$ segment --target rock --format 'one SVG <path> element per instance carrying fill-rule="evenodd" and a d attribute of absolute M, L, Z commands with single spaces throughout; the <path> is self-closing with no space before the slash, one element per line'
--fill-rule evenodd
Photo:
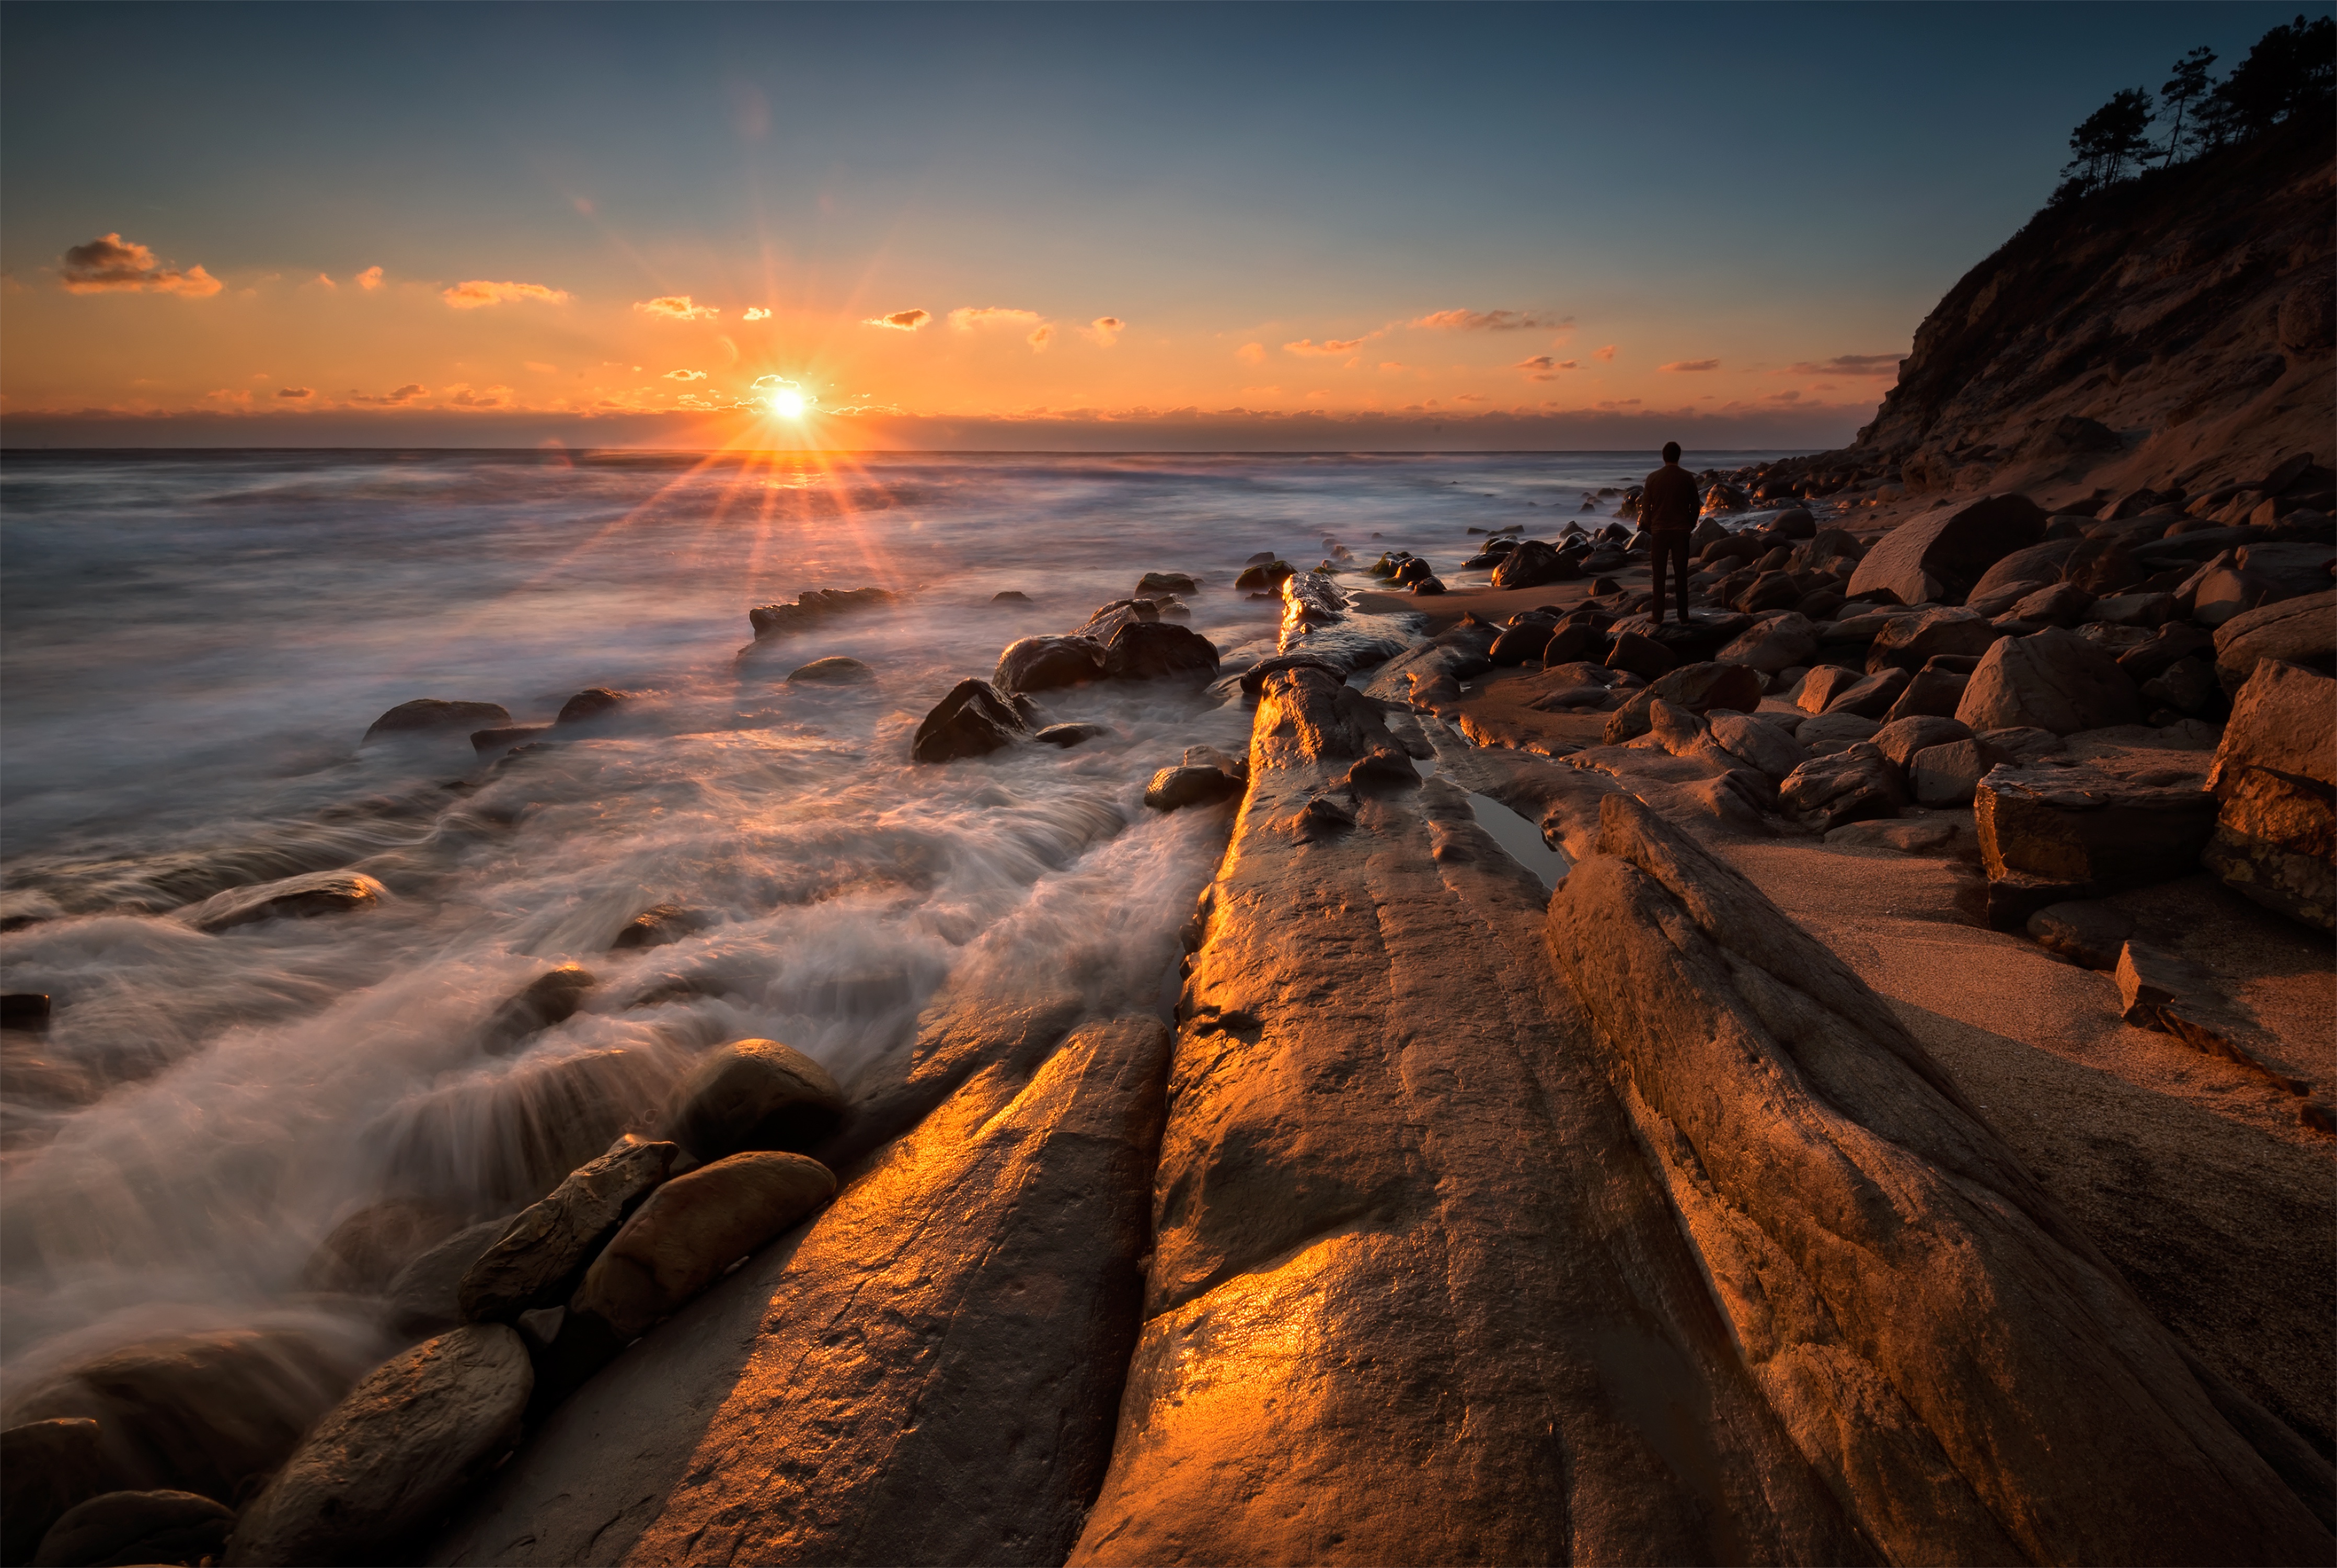
<path fill-rule="evenodd" d="M 1178 767 L 1161 769 L 1154 774 L 1144 794 L 1145 805 L 1164 811 L 1173 811 L 1188 806 L 1205 804 L 1238 796 L 1243 789 L 1239 781 L 1213 767 Z"/>
<path fill-rule="evenodd" d="M 182 1491 L 118 1491 L 88 1499 L 65 1512 L 45 1533 L 30 1560 L 38 1568 L 78 1568 L 82 1565 L 139 1564 L 198 1561 L 214 1557 L 225 1545 L 235 1521 L 234 1512 L 212 1499 Z"/>
<path fill-rule="evenodd" d="M 1798 603 L 1805 591 L 1788 572 L 1782 570 L 1764 571 L 1731 602 L 1736 609 L 1745 613 L 1757 614 L 1773 610 L 1788 609 Z"/>
<path fill-rule="evenodd" d="M 1556 630 L 1555 622 L 1516 618 L 1496 637 L 1487 654 L 1496 667 L 1514 667 L 1530 661 L 1540 661 Z"/>
<path fill-rule="evenodd" d="M 2160 628 L 2153 641 L 2118 654 L 2119 667 L 2138 684 L 2159 675 L 2183 659 L 2203 654 L 2213 660 L 2214 639 L 2210 633 L 2186 623 L 2176 622 Z"/>
<path fill-rule="evenodd" d="M 698 1296 L 731 1264 L 797 1224 L 832 1199 L 837 1182 L 824 1164 L 797 1153 L 751 1151 L 716 1161 L 669 1181 L 645 1200 L 591 1266 L 572 1303 L 572 1311 L 593 1313 L 625 1339 L 636 1338 Z"/>
<path fill-rule="evenodd" d="M 1188 594 L 1196 592 L 1199 586 L 1198 581 L 1187 573 L 1176 573 L 1147 572 L 1140 578 L 1131 596 L 1141 597 L 1163 593 Z"/>
<path fill-rule="evenodd" d="M 2063 565 L 2064 582 L 2098 596 L 2117 593 L 2144 581 L 2146 573 L 2120 538 L 2086 538 L 2071 554 Z"/>
<path fill-rule="evenodd" d="M 67 1367 L 32 1387 L 10 1389 L 10 1419 L 21 1425 L 66 1418 L 93 1419 L 111 1484 L 126 1488 L 191 1491 L 230 1504 L 283 1462 L 310 1426 L 342 1396 L 356 1370 L 345 1353 L 290 1329 L 243 1329 L 167 1336 L 121 1347 Z"/>
<path fill-rule="evenodd" d="M 372 1203 L 339 1221 L 307 1260 L 300 1278 L 301 1289 L 312 1291 L 364 1295 L 380 1293 L 406 1263 L 461 1227 L 462 1214 L 444 1203 L 409 1197 Z"/>
<path fill-rule="evenodd" d="M 1870 818 L 1895 816 L 1906 799 L 1899 771 L 1872 743 L 1860 742 L 1833 755 L 1816 756 L 1798 768 L 1777 787 L 1780 805 L 1807 824 L 1824 831 Z"/>
<path fill-rule="evenodd" d="M 1893 765 L 1902 769 L 1909 767 L 1915 753 L 1932 747 L 1945 745 L 1971 738 L 1970 728 L 1952 719 L 1929 716 L 1902 718 L 1887 723 L 1873 736 L 1873 742 Z"/>
<path fill-rule="evenodd" d="M 1822 713 L 1836 698 L 1864 679 L 1855 671 L 1840 665 L 1824 664 L 1812 669 L 1793 693 L 1793 701 L 1804 712 Z"/>
<path fill-rule="evenodd" d="M 2048 949 L 2090 969 L 2111 971 L 2118 968 L 2120 950 L 2132 932 L 2133 919 L 2113 906 L 2095 901 L 2070 901 L 2051 905 L 2029 916 L 2025 926 L 2030 937 Z"/>
<path fill-rule="evenodd" d="M 810 629 L 837 616 L 887 607 L 895 602 L 895 595 L 881 588 L 868 587 L 854 590 L 816 590 L 800 594 L 794 603 L 777 603 L 749 608 L 749 621 L 758 641 Z"/>
<path fill-rule="evenodd" d="M 2007 612 L 2012 618 L 2024 622 L 2039 622 L 2069 628 L 2084 620 L 2096 602 L 2093 594 L 2077 583 L 2060 583 L 2039 590 L 2017 601 Z"/>
<path fill-rule="evenodd" d="M 1814 517 L 1805 507 L 1793 507 L 1776 515 L 1769 524 L 1770 530 L 1776 536 L 1797 541 L 1812 540 L 1818 532 Z"/>
<path fill-rule="evenodd" d="M 992 603 L 1032 603 L 1028 594 L 1021 591 L 1012 590 L 1004 590 L 992 594 Z"/>
<path fill-rule="evenodd" d="M 1037 636 L 1019 640 L 1003 650 L 990 684 L 1002 693 L 1057 690 L 1104 678 L 1104 649 L 1101 643 L 1081 636 Z"/>
<path fill-rule="evenodd" d="M 369 1158 L 377 1159 L 395 1189 L 434 1194 L 466 1206 L 482 1197 L 509 1210 L 545 1197 L 575 1170 L 599 1157 L 641 1111 L 665 1095 L 674 1079 L 670 1057 L 661 1050 L 616 1047 L 597 1050 L 535 1053 L 484 1083 L 457 1077 L 426 1093 L 401 1100 L 364 1137 Z"/>
<path fill-rule="evenodd" d="M 1104 671 L 1110 680 L 1128 681 L 1178 677 L 1212 678 L 1220 663 L 1215 644 L 1188 628 L 1165 622 L 1133 622 L 1123 626 L 1112 635 L 1105 652 Z"/>
<path fill-rule="evenodd" d="M 426 1341 L 394 1357 L 367 1377 L 308 1436 L 238 1523 L 227 1557 L 238 1564 L 311 1564 L 417 1559 L 398 1553 L 517 1446 L 533 1377 L 528 1353 L 518 1333 L 503 1324 L 474 1324 Z"/>
<path fill-rule="evenodd" d="M 421 734 L 454 729 L 469 730 L 510 723 L 511 714 L 502 705 L 487 702 L 422 699 L 401 703 L 380 715 L 366 731 L 361 745 L 386 735 Z"/>
<path fill-rule="evenodd" d="M 2143 712 L 2138 691 L 2112 656 L 2083 637 L 2057 628 L 2025 636 L 2001 640 L 1990 648 L 1967 686 L 1954 716 L 1975 731 L 2019 727 L 2041 728 L 2059 735 L 2139 721 Z"/>
<path fill-rule="evenodd" d="M 702 921 L 697 914 L 679 904 L 659 903 L 637 914 L 617 933 L 611 945 L 612 950 L 633 950 L 670 945 L 682 940 L 700 927 Z"/>
<path fill-rule="evenodd" d="M 44 993 L 9 993 L 0 996 L 0 1026 L 16 1029 L 36 1030 L 45 1028 L 51 1015 L 51 996 Z"/>
<path fill-rule="evenodd" d="M 1820 589 L 1805 594 L 1796 603 L 1795 610 L 1814 622 L 1832 620 L 1839 612 L 1845 601 L 1841 593 L 1829 589 Z"/>
<path fill-rule="evenodd" d="M 1713 743 L 1775 783 L 1783 779 L 1811 758 L 1807 750 L 1778 726 L 1739 713 L 1719 713 L 1710 720 L 1709 731 Z"/>
<path fill-rule="evenodd" d="M 1032 739 L 1041 743 L 1066 749 L 1110 733 L 1109 726 L 1093 722 L 1061 722 L 1042 727 L 1033 734 Z"/>
<path fill-rule="evenodd" d="M 1534 587 L 1555 582 L 1578 580 L 1585 574 L 1578 559 L 1563 555 L 1551 545 L 1540 540 L 1523 539 L 1492 572 L 1491 586 L 1499 589 Z"/>
<path fill-rule="evenodd" d="M 2067 898 L 2097 897 L 2190 874 L 2215 826 L 2215 799 L 2193 784 L 2146 784 L 2090 765 L 2044 768 L 1998 767 L 1981 779 L 1974 799 L 1984 863 L 1991 881 L 2017 876 L 2068 889 Z"/>
<path fill-rule="evenodd" d="M 1979 738 L 2004 751 L 2009 759 L 2023 766 L 2029 766 L 2048 759 L 2067 756 L 2068 749 L 2059 737 L 2050 730 L 2030 727 L 2016 727 L 1983 732 Z"/>
<path fill-rule="evenodd" d="M 2226 691 L 2235 694 L 2261 660 L 2274 659 L 2325 674 L 2337 674 L 2337 590 L 2274 603 L 2234 617 L 2215 630 L 2215 643 L 2217 673 Z"/>
<path fill-rule="evenodd" d="M 459 1307 L 459 1284 L 470 1269 L 507 1231 L 515 1216 L 504 1215 L 460 1230 L 409 1261 L 386 1286 L 387 1319 L 397 1334 L 409 1338 L 426 1338 L 460 1326 L 464 1320 Z"/>
<path fill-rule="evenodd" d="M 1804 614 L 1793 612 L 1754 625 L 1714 655 L 1716 662 L 1743 664 L 1770 674 L 1807 662 L 1819 646 L 1816 628 Z"/>
<path fill-rule="evenodd" d="M 813 1148 L 835 1132 L 845 1113 L 846 1101 L 833 1077 L 815 1060 L 777 1041 L 749 1038 L 733 1041 L 707 1053 L 670 1093 L 662 1134 L 700 1161 L 711 1161 L 737 1152 L 760 1150 L 801 1151 Z"/>
<path fill-rule="evenodd" d="M 2192 619 L 2205 627 L 2217 627 L 2244 613 L 2293 597 L 2277 583 L 2237 566 L 2209 565 L 2180 585 Z"/>
<path fill-rule="evenodd" d="M 984 755 L 1028 736 L 1031 730 L 1020 713 L 986 681 L 970 678 L 958 683 L 924 718 L 913 739 L 912 758 L 921 763 L 936 763 Z"/>
<path fill-rule="evenodd" d="M 2129 939 L 2119 949 L 2115 966 L 2125 1023 L 2174 1035 L 2204 1053 L 2231 1059 L 2258 1073 L 2302 1102 L 2298 1107 L 2300 1121 L 2322 1132 L 2337 1132 L 2337 1104 L 2291 1061 L 2287 1047 L 2221 995 L 2208 971 L 2171 953 Z"/>
<path fill-rule="evenodd" d="M 2195 657 L 2178 661 L 2159 676 L 2142 683 L 2140 694 L 2146 702 L 2189 716 L 2205 715 L 2223 707 L 2224 694 L 2212 666 L 2205 659 Z"/>
<path fill-rule="evenodd" d="M 784 678 L 788 684 L 841 685 L 867 683 L 875 680 L 875 671 L 862 662 L 844 656 L 830 656 L 816 660 L 792 671 Z"/>
<path fill-rule="evenodd" d="M 308 873 L 255 886 L 229 889 L 202 901 L 181 916 L 197 929 L 213 934 L 276 918 L 308 918 L 377 908 L 387 897 L 387 889 L 377 880 L 362 873 L 342 870 Z"/>
<path fill-rule="evenodd" d="M 1993 564 L 1975 583 L 1969 597 L 1974 601 L 1997 593 L 2017 583 L 2030 582 L 2041 586 L 2060 581 L 2069 558 L 2083 541 L 2075 534 L 2066 537 L 2049 538 L 2011 552 Z"/>
<path fill-rule="evenodd" d="M 2084 620 L 2117 626 L 2156 629 L 2165 624 L 2177 612 L 2174 595 L 2164 593 L 2134 593 L 2097 600 L 2085 613 Z"/>
<path fill-rule="evenodd" d="M 1882 727 L 1878 720 L 1844 710 L 1815 716 L 1802 722 L 1795 730 L 1794 740 L 1814 756 L 1834 755 L 1855 744 L 1871 742 Z"/>
<path fill-rule="evenodd" d="M 475 731 L 470 737 L 475 753 L 481 756 L 495 755 L 551 733 L 552 726 L 547 725 L 494 727 Z"/>
<path fill-rule="evenodd" d="M 1968 672 L 1928 666 L 1916 673 L 1882 717 L 1885 723 L 1918 716 L 1952 717 L 1970 680 Z"/>
<path fill-rule="evenodd" d="M 1890 588 L 1905 603 L 1958 603 L 1983 581 L 1988 569 L 2013 552 L 2038 543 L 2047 515 L 2023 495 L 2004 494 L 1940 505 L 1892 530 L 1863 558 L 1850 583 L 1853 598 L 1871 589 Z"/>
<path fill-rule="evenodd" d="M 1982 617 L 1993 620 L 2012 613 L 2016 605 L 2030 596 L 2053 587 L 2055 583 L 2046 581 L 2022 579 L 1982 592 L 1976 592 L 1968 597 L 1965 607 Z"/>
<path fill-rule="evenodd" d="M 2301 923 L 2327 932 L 2337 920 L 2337 679 L 2269 657 L 2259 661 L 2238 693 L 2206 781 L 2219 809 L 2216 824 L 2201 863 L 2244 897 Z"/>
<path fill-rule="evenodd" d="M 633 1205 L 663 1181 L 679 1151 L 674 1143 L 626 1137 L 602 1156 L 572 1171 L 549 1196 L 517 1215 L 501 1238 L 464 1274 L 458 1289 L 458 1306 L 466 1322 L 505 1321 L 524 1310 L 563 1303 L 584 1269 Z"/>
<path fill-rule="evenodd" d="M 1921 749 L 1911 754 L 1907 766 L 1910 792 L 1923 806 L 1971 806 L 1980 780 L 1996 767 L 2012 760 L 2011 754 L 1984 738 L 1977 737 Z"/>
<path fill-rule="evenodd" d="M 598 984 L 596 975 L 577 964 L 565 964 L 545 973 L 500 1005 L 483 1030 L 483 1048 L 492 1054 L 510 1054 L 531 1035 L 568 1019 L 581 1008 L 586 993 Z"/>
<path fill-rule="evenodd" d="M 1828 700 L 1823 711 L 1826 713 L 1849 713 L 1879 720 L 1909 686 L 1912 678 L 1905 669 L 1887 668 L 1839 687 Z"/>
<path fill-rule="evenodd" d="M 1663 674 L 1639 691 L 1607 720 L 1602 743 L 1617 746 L 1648 731 L 1652 702 L 1660 700 L 1700 715 L 1717 708 L 1749 713 L 1759 706 L 1762 684 L 1757 672 L 1744 665 L 1705 662 L 1687 665 Z"/>
<path fill-rule="evenodd" d="M 1249 565 L 1237 575 L 1235 583 L 1236 590 L 1248 592 L 1269 592 L 1278 588 L 1283 581 L 1296 574 L 1297 570 L 1286 562 L 1277 559 L 1266 563 Z"/>
<path fill-rule="evenodd" d="M 1417 578 L 1410 583 L 1410 591 L 1416 595 L 1428 595 L 1440 594 L 1447 592 L 1446 584 L 1439 578 L 1430 575 Z"/>
<path fill-rule="evenodd" d="M 1614 637 L 1606 662 L 1609 668 L 1628 671 L 1651 681 L 1675 669 L 1677 662 L 1669 651 L 1651 639 L 1630 632 L 1625 632 Z"/>
<path fill-rule="evenodd" d="M 1151 623 L 1160 619 L 1159 605 L 1150 599 L 1139 598 L 1114 602 L 1097 609 L 1073 634 L 1086 639 L 1100 646 L 1107 645 L 1123 626 L 1139 622 Z"/>
<path fill-rule="evenodd" d="M 61 1516 L 86 1500 L 117 1489 L 120 1481 L 103 1453 L 98 1423 L 84 1417 L 34 1421 L 0 1430 L 0 1561 L 10 1567 L 29 1563 L 46 1532 Z"/>
<path fill-rule="evenodd" d="M 562 705 L 554 720 L 555 727 L 582 723 L 604 716 L 630 699 L 631 693 L 606 688 L 589 688 L 573 695 Z"/>

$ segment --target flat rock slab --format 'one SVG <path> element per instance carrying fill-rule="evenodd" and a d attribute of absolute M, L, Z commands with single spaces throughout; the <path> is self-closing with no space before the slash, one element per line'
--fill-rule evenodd
<path fill-rule="evenodd" d="M 1979 781 L 1975 800 L 1985 864 L 1992 879 L 2019 875 L 2106 894 L 2189 875 L 2215 828 L 2217 802 L 2192 776 L 2162 784 L 2117 773 L 2098 766 L 1995 768 Z"/>
<path fill-rule="evenodd" d="M 577 1169 L 547 1197 L 522 1212 L 464 1274 L 457 1291 L 458 1308 L 467 1321 L 506 1320 L 523 1311 L 562 1304 L 584 1270 L 634 1204 L 663 1181 L 680 1150 L 674 1143 L 627 1137 L 603 1156 Z"/>

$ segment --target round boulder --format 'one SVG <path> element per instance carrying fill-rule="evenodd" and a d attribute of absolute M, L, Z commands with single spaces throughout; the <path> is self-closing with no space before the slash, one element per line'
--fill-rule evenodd
<path fill-rule="evenodd" d="M 1009 693 L 1061 689 L 1102 679 L 1105 649 L 1089 638 L 1074 636 L 1038 636 L 1017 640 L 1002 652 L 991 682 L 1001 691 Z"/>
<path fill-rule="evenodd" d="M 100 1427 L 94 1419 L 77 1417 L 29 1422 L 0 1431 L 0 1560 L 11 1564 L 29 1562 L 51 1525 L 75 1505 L 120 1486 L 120 1479 L 103 1452 Z"/>
<path fill-rule="evenodd" d="M 577 693 L 567 700 L 555 718 L 554 725 L 571 725 L 584 722 L 606 715 L 628 700 L 630 693 L 606 688 L 590 688 Z"/>
<path fill-rule="evenodd" d="M 590 1268 L 572 1304 L 573 1310 L 595 1314 L 624 1338 L 635 1338 L 694 1298 L 737 1260 L 792 1228 L 828 1201 L 837 1186 L 833 1172 L 816 1160 L 787 1152 L 753 1152 L 728 1156 L 676 1178 L 650 1194 Z"/>
<path fill-rule="evenodd" d="M 814 661 L 789 672 L 785 679 L 789 684 L 859 684 L 875 680 L 875 672 L 862 662 L 844 656 L 829 656 Z"/>
<path fill-rule="evenodd" d="M 432 699 L 419 699 L 402 703 L 383 713 L 367 730 L 363 741 L 369 742 L 379 737 L 398 734 L 423 734 L 445 730 L 471 730 L 492 726 L 509 725 L 512 717 L 506 709 L 496 703 Z"/>
<path fill-rule="evenodd" d="M 186 1492 L 164 1490 L 146 1492 L 121 1491 L 93 1497 L 71 1508 L 46 1531 L 30 1561 L 38 1568 L 73 1568 L 187 1562 L 216 1556 L 225 1545 L 236 1519 L 232 1511 L 212 1499 Z"/>
<path fill-rule="evenodd" d="M 817 1062 L 777 1041 L 751 1038 L 734 1041 L 709 1052 L 674 1090 L 666 1119 L 666 1136 L 704 1162 L 748 1150 L 800 1150 L 816 1145 L 839 1125 L 846 1103 L 834 1078 Z"/>
<path fill-rule="evenodd" d="M 1105 652 L 1105 674 L 1116 681 L 1145 680 L 1174 676 L 1215 677 L 1219 661 L 1216 646 L 1206 638 L 1183 626 L 1161 622 L 1129 622 L 1115 632 Z"/>
<path fill-rule="evenodd" d="M 1153 776 L 1143 798 L 1146 806 L 1169 812 L 1188 806 L 1204 804 L 1239 794 L 1243 788 L 1240 782 L 1215 766 L 1178 766 L 1160 769 Z"/>
<path fill-rule="evenodd" d="M 923 763 L 937 763 L 984 755 L 1007 746 L 1029 734 L 1029 726 L 1019 711 L 987 681 L 972 677 L 958 683 L 926 716 L 912 739 L 912 760 Z"/>
<path fill-rule="evenodd" d="M 2060 629 L 2049 629 L 2028 636 L 2001 639 L 1990 647 L 1966 686 L 1954 717 L 1976 731 L 2029 726 L 2060 735 L 2140 721 L 2144 712 L 2136 685 L 2109 652 L 2089 639 Z"/>

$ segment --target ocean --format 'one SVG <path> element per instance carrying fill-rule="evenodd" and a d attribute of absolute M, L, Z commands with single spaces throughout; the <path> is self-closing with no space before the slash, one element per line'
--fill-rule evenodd
<path fill-rule="evenodd" d="M 844 1079 L 905 1035 L 944 985 L 1042 971 L 1110 1014 L 1169 1008 L 1181 929 L 1225 843 L 1225 813 L 1145 809 L 1144 783 L 1191 744 L 1245 749 L 1247 711 L 1191 690 L 1096 686 L 1045 695 L 1051 717 L 1105 723 L 1104 738 L 936 767 L 909 761 L 909 736 L 935 700 L 1022 635 L 1071 631 L 1153 569 L 1196 575 L 1188 623 L 1227 652 L 1274 637 L 1278 604 L 1231 586 L 1258 551 L 1308 567 L 1342 544 L 1363 564 L 1391 547 L 1423 554 L 1457 587 L 1474 527 L 1547 536 L 1654 466 L 1652 455 L 992 456 L 229 451 L 7 455 L 0 481 L 0 988 L 54 996 L 47 1030 L 6 1034 L 0 1111 L 0 1395 L 91 1351 L 168 1331 L 278 1327 L 362 1366 L 382 1352 L 374 1306 L 317 1272 L 318 1244 L 353 1212 L 405 1196 L 485 1218 L 523 1203 L 544 1143 L 567 1122 L 648 1117 L 695 1052 L 745 1034 L 787 1041 Z M 501 703 L 517 724 L 547 724 L 571 694 L 597 686 L 628 694 L 610 717 L 498 764 L 475 754 L 465 734 L 361 745 L 376 716 L 416 697 Z M 304 870 L 356 867 L 389 891 L 376 910 L 200 932 L 183 910 L 209 894 Z M 596 976 L 578 1013 L 499 1055 L 485 1042 L 499 1004 L 563 962 Z M 900 599 L 746 652 L 748 607 L 815 589 L 878 586 Z M 670 946 L 610 950 L 635 913 L 679 905 L 692 930 Z M 831 654 L 865 662 L 875 678 L 858 686 L 788 683 L 790 670 Z M 1690 454 L 1692 466 L 1772 454 Z"/>

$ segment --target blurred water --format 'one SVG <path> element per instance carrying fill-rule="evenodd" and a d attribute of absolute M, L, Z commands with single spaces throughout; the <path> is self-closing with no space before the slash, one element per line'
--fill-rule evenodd
<path fill-rule="evenodd" d="M 1471 527 L 1555 534 L 1592 489 L 1644 473 L 1648 456 L 809 458 L 528 453 L 11 454 L 0 472 L 0 913 L 35 921 L 0 936 L 0 985 L 56 997 L 45 1035 L 10 1034 L 0 1100 L 0 1368 L 15 1386 L 30 1367 L 168 1323 L 234 1324 L 355 1309 L 307 1294 L 302 1268 L 337 1221 L 385 1197 L 422 1195 L 473 1213 L 502 1211 L 531 1178 L 515 1147 L 562 1119 L 646 1115 L 693 1052 L 744 1034 L 787 1040 L 844 1077 L 910 1032 L 920 1007 L 969 965 L 1077 985 L 1100 1012 L 1159 1007 L 1182 923 L 1223 846 L 1224 813 L 1145 810 L 1143 782 L 1191 743 L 1245 748 L 1247 713 L 1182 690 L 1091 687 L 1047 698 L 1053 717 L 1103 720 L 1112 734 L 1065 752 L 1037 746 L 936 769 L 907 762 L 909 733 L 940 695 L 1020 635 L 1071 630 L 1150 569 L 1198 574 L 1189 623 L 1227 651 L 1273 633 L 1276 606 L 1230 588 L 1256 551 L 1312 565 L 1332 535 L 1365 561 L 1385 547 L 1425 554 L 1455 583 Z M 491 701 L 535 724 L 587 685 L 633 694 L 611 718 L 490 769 L 464 739 L 359 748 L 373 718 L 416 696 Z M 170 912 L 220 888 L 355 865 L 393 895 L 377 911 L 200 933 Z M 520 985 L 562 961 L 599 976 L 581 1013 L 503 1057 L 482 1049 L 484 1021 Z M 904 595 L 896 608 L 839 620 L 741 661 L 749 604 L 870 584 Z M 632 915 L 662 901 L 688 908 L 699 928 L 674 946 L 611 952 Z M 874 668 L 869 685 L 788 685 L 789 669 L 839 653 Z"/>

